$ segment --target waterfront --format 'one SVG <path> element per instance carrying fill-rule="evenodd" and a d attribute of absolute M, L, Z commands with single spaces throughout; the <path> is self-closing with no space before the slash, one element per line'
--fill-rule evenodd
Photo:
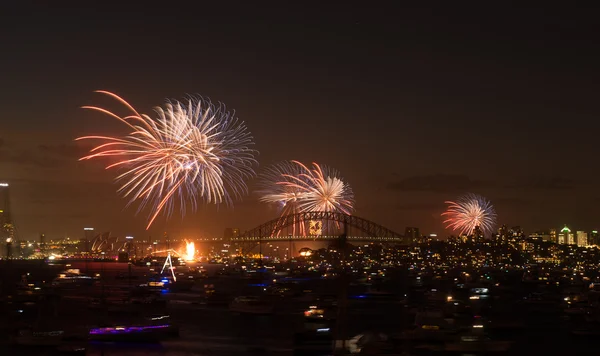
<path fill-rule="evenodd" d="M 48 327 L 63 330 L 70 341 L 62 346 L 85 349 L 85 355 L 171 355 L 298 355 L 298 335 L 314 329 L 330 329 L 334 335 L 336 323 L 331 321 L 310 322 L 303 316 L 308 307 L 315 302 L 314 296 L 336 295 L 339 284 L 335 280 L 319 278 L 294 279 L 302 293 L 274 296 L 268 292 L 278 283 L 259 283 L 245 276 L 220 275 L 223 265 L 205 265 L 207 276 L 194 282 L 188 290 L 163 292 L 166 303 L 152 306 L 122 304 L 110 296 L 117 286 L 128 288 L 130 283 L 121 279 L 117 262 L 106 262 L 103 271 L 116 271 L 103 277 L 104 293 L 113 302 L 106 308 L 92 308 L 89 301 L 102 292 L 102 284 L 55 289 L 53 293 L 61 296 L 50 310 L 38 311 L 31 325 L 39 327 L 40 314 Z M 484 295 L 474 295 L 451 278 L 429 278 L 425 272 L 386 281 L 376 287 L 380 294 L 368 294 L 376 284 L 361 285 L 353 282 L 348 288 L 349 295 L 345 327 L 346 340 L 360 334 L 386 335 L 388 347 L 380 349 L 381 354 L 393 354 L 405 352 L 412 355 L 431 354 L 457 354 L 443 349 L 450 339 L 440 340 L 409 337 L 417 322 L 414 316 L 425 310 L 444 310 L 446 317 L 453 320 L 453 330 L 467 330 L 478 320 L 484 320 L 487 338 L 510 345 L 506 352 L 512 355 L 529 355 L 534 352 L 575 352 L 579 354 L 595 354 L 595 334 L 585 336 L 576 332 L 586 325 L 595 325 L 567 305 L 564 300 L 565 291 L 579 290 L 580 295 L 590 295 L 584 285 L 536 283 L 524 282 L 521 273 L 512 272 L 511 277 L 502 281 L 502 288 L 491 282 Z M 91 326 L 103 324 L 127 324 L 139 319 L 141 315 L 169 315 L 169 322 L 178 327 L 178 337 L 144 342 L 101 342 L 88 340 L 87 333 Z M 229 301 L 240 295 L 262 295 L 268 299 L 273 308 L 268 315 L 239 314 L 231 311 L 227 303 L 206 303 L 204 298 L 206 285 L 219 291 Z M 58 353 L 55 349 L 10 346 L 10 338 L 4 337 L 4 349 L 26 354 L 47 355 Z M 19 322 L 8 317 L 3 325 L 4 335 L 12 335 L 16 327 L 25 325 L 25 319 Z M 29 263 L 32 275 L 49 267 Z M 548 296 L 547 301 L 530 299 L 537 294 Z M 143 282 L 145 277 L 143 273 L 134 276 L 137 284 Z M 595 310 L 590 301 L 590 313 Z M 323 352 L 311 355 L 327 355 Z M 3 303 L 5 313 L 8 305 Z"/>

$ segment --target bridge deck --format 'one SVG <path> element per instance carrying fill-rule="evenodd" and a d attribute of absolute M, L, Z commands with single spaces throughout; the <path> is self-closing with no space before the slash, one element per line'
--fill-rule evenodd
<path fill-rule="evenodd" d="M 244 242 L 275 241 L 273 242 L 282 241 L 330 241 L 339 239 L 339 236 L 269 236 L 265 236 L 261 237 L 255 236 L 244 236 L 244 237 L 231 238 L 231 242 Z M 380 237 L 358 236 L 348 236 L 347 239 L 349 241 L 364 242 L 392 242 L 401 243 L 405 240 L 403 238 L 395 237 Z"/>

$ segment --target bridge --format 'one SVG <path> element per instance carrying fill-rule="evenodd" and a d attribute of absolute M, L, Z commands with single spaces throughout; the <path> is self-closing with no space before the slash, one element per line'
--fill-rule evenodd
<path fill-rule="evenodd" d="M 283 216 L 272 220 L 247 231 L 241 236 L 232 238 L 230 242 L 247 243 L 255 242 L 298 241 L 325 241 L 338 240 L 341 234 L 345 231 L 348 242 L 381 242 L 405 245 L 409 242 L 401 235 L 369 220 L 357 216 L 336 212 L 305 212 L 301 213 Z M 297 235 L 295 233 L 289 234 L 284 233 L 286 229 L 301 224 L 310 224 L 311 226 L 307 234 Z"/>

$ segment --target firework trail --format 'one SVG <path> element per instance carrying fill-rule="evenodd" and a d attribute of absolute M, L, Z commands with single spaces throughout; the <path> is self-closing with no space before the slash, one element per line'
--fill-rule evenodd
<path fill-rule="evenodd" d="M 351 214 L 353 210 L 354 198 L 352 190 L 348 184 L 342 180 L 338 172 L 326 166 L 313 163 L 312 169 L 297 161 L 285 161 L 272 166 L 263 173 L 259 184 L 260 202 L 277 204 L 281 209 L 281 217 L 288 215 L 304 212 L 339 212 L 347 214 Z M 304 224 L 300 224 L 300 232 L 305 233 Z"/>
<path fill-rule="evenodd" d="M 191 98 L 185 102 L 169 101 L 164 106 L 155 108 L 157 119 L 152 119 L 147 115 L 138 113 L 131 105 L 115 94 L 104 91 L 97 91 L 117 100 L 131 111 L 130 115 L 122 117 L 101 107 L 87 106 L 82 108 L 99 111 L 120 121 L 130 129 L 129 133 L 123 137 L 100 136 L 84 136 L 76 140 L 97 140 L 102 142 L 80 161 L 103 157 L 114 157 L 119 161 L 108 165 L 106 169 L 119 168 L 123 171 L 115 179 L 122 184 L 117 191 L 129 200 L 128 205 L 139 201 L 138 212 L 146 206 L 151 206 L 147 230 L 162 211 L 169 217 L 178 201 L 183 215 L 188 205 L 195 209 L 199 200 L 209 203 L 232 204 L 234 198 L 238 198 L 247 192 L 246 180 L 255 175 L 253 168 L 257 151 L 249 148 L 254 142 L 244 123 L 239 120 L 221 104 L 215 105 L 203 98 Z"/>
<path fill-rule="evenodd" d="M 301 212 L 299 208 L 299 201 L 306 198 L 307 194 L 300 189 L 290 184 L 294 181 L 291 177 L 300 177 L 303 171 L 301 166 L 289 161 L 283 161 L 268 167 L 264 172 L 259 175 L 258 189 L 257 193 L 260 195 L 259 200 L 260 202 L 277 205 L 281 210 L 281 216 L 295 214 Z"/>
<path fill-rule="evenodd" d="M 441 214 L 446 218 L 445 223 L 447 228 L 451 228 L 458 231 L 460 235 L 471 235 L 476 227 L 479 227 L 484 234 L 488 237 L 492 232 L 496 223 L 496 213 L 494 208 L 490 201 L 483 197 L 475 194 L 467 194 L 458 198 L 456 202 L 450 201 L 445 202 L 448 206 L 447 211 Z"/>

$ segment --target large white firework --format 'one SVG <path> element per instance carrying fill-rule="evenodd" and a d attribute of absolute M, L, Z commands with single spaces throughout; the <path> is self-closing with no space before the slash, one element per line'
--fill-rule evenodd
<path fill-rule="evenodd" d="M 170 101 L 155 110 L 158 118 L 152 119 L 147 115 L 138 113 L 131 105 L 115 94 L 104 91 L 97 91 L 116 99 L 127 107 L 132 113 L 127 116 L 121 116 L 102 108 L 87 105 L 83 108 L 99 111 L 119 120 L 129 128 L 129 134 L 120 137 L 104 136 L 84 136 L 76 140 L 93 139 L 103 141 L 80 160 L 104 157 L 114 157 L 118 160 L 105 168 L 122 168 L 123 172 L 115 178 L 122 184 L 117 191 L 129 199 L 129 204 L 140 201 L 139 211 L 146 206 L 151 206 L 147 228 L 149 228 L 160 213 L 164 211 L 168 217 L 178 201 L 183 215 L 188 204 L 195 210 L 199 199 L 207 203 L 230 204 L 247 192 L 246 180 L 255 175 L 253 168 L 257 151 L 250 148 L 253 144 L 253 138 L 243 122 L 239 120 L 221 104 L 215 105 L 208 100 L 200 97 L 191 98 L 184 102 Z"/>
<path fill-rule="evenodd" d="M 296 187 L 307 195 L 299 201 L 300 211 L 306 211 L 340 212 L 347 214 L 351 214 L 354 208 L 354 195 L 350 186 L 340 177 L 339 172 L 327 166 L 314 163 L 311 169 L 297 161 L 291 161 L 301 166 L 303 171 L 298 177 L 291 177 L 293 181 L 285 184 L 292 187 Z"/>
<path fill-rule="evenodd" d="M 470 193 L 458 198 L 456 202 L 452 201 L 445 201 L 448 206 L 447 211 L 441 214 L 447 219 L 443 222 L 447 224 L 447 228 L 451 228 L 458 231 L 460 235 L 472 235 L 477 226 L 487 237 L 491 234 L 496 224 L 496 213 L 494 208 L 490 201 L 479 195 Z"/>

